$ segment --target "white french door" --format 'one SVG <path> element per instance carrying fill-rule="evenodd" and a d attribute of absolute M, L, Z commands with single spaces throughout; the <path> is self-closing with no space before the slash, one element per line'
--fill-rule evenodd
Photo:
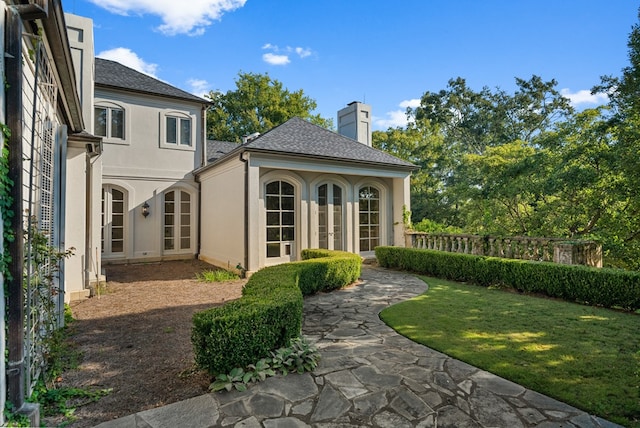
<path fill-rule="evenodd" d="M 344 234 L 344 206 L 343 189 L 335 184 L 324 184 L 318 187 L 318 230 L 319 248 L 334 250 L 343 250 Z"/>
<path fill-rule="evenodd" d="M 106 256 L 124 256 L 125 248 L 125 216 L 127 212 L 125 193 L 124 191 L 113 186 L 107 185 L 102 187 L 102 253 Z"/>

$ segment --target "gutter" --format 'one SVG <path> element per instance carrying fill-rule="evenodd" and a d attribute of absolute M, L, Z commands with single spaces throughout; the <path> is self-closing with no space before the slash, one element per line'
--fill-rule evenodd
<path fill-rule="evenodd" d="M 303 158 L 307 159 L 327 161 L 353 165 L 360 165 L 381 168 L 389 168 L 398 170 L 402 170 L 410 172 L 421 168 L 416 165 L 408 163 L 403 165 L 401 164 L 383 163 L 353 159 L 348 159 L 298 153 L 285 152 L 281 151 L 248 147 L 240 144 L 238 148 L 231 151 L 212 162 L 194 171 L 194 174 L 201 174 L 214 166 L 238 155 L 238 152 L 246 152 L 248 153 L 253 152 L 261 154 L 275 155 L 281 157 L 291 157 L 297 159 Z"/>
<path fill-rule="evenodd" d="M 9 227 L 14 233 L 14 239 L 6 248 L 12 258 L 8 268 L 10 278 L 5 278 L 7 302 L 7 364 L 6 368 L 7 400 L 19 411 L 24 404 L 24 299 L 23 284 L 24 256 L 23 196 L 22 192 L 24 188 L 22 167 L 23 157 L 23 145 L 22 70 L 22 21 L 16 9 L 8 8 L 6 15 L 5 63 L 6 107 L 6 122 L 12 133 L 9 143 L 9 167 L 8 176 L 14 182 L 10 192 L 13 202 L 11 208 L 14 214 L 10 219 Z"/>
<path fill-rule="evenodd" d="M 82 113 L 82 108 L 75 79 L 75 70 L 72 58 L 70 54 L 71 50 L 67 34 L 67 30 L 60 0 L 50 0 L 48 4 L 48 17 L 41 20 L 42 26 L 50 43 L 52 55 L 52 61 L 60 71 L 58 74 L 63 90 L 64 97 L 59 97 L 61 109 L 68 120 L 70 128 L 70 133 L 77 133 L 84 130 L 84 123 Z"/>
<path fill-rule="evenodd" d="M 244 151 L 240 153 L 239 160 L 245 164 L 244 173 L 244 256 L 244 270 L 245 272 L 249 270 L 249 203 L 248 197 L 249 191 L 249 182 L 248 178 L 249 172 L 249 154 Z"/>

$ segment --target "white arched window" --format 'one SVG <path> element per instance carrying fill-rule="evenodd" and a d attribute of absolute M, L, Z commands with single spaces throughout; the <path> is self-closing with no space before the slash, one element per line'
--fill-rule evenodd
<path fill-rule="evenodd" d="M 289 259 L 296 254 L 294 252 L 295 244 L 295 220 L 296 216 L 295 203 L 295 189 L 293 185 L 286 181 L 277 180 L 269 182 L 265 186 L 266 230 L 266 257 L 273 260 L 280 259 Z"/>
<path fill-rule="evenodd" d="M 125 112 L 124 108 L 116 104 L 110 103 L 102 103 L 104 104 L 94 106 L 94 135 L 105 137 L 106 140 L 125 140 Z"/>
<path fill-rule="evenodd" d="M 184 112 L 173 111 L 161 112 L 161 122 L 160 147 L 164 148 L 186 150 L 194 150 L 195 146 L 196 133 L 195 124 L 195 117 Z"/>

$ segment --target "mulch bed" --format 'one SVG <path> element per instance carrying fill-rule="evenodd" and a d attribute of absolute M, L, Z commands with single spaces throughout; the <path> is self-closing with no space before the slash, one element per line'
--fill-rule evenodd
<path fill-rule="evenodd" d="M 132 265 L 112 265 L 106 267 L 107 279 L 106 290 L 87 300 L 70 304 L 75 321 L 70 325 L 70 344 L 82 354 L 79 368 L 63 373 L 57 385 L 91 390 L 112 389 L 110 393 L 96 402 L 77 408 L 74 421 L 67 426 L 74 428 L 89 427 L 102 422 L 197 396 L 206 392 L 211 380 L 209 375 L 195 368 L 191 339 L 192 315 L 197 312 L 239 298 L 245 279 L 220 283 L 207 283 L 196 280 L 196 273 L 216 268 L 198 260 L 190 260 Z M 48 426 L 60 424 L 62 419 L 50 418 L 42 422 Z"/>

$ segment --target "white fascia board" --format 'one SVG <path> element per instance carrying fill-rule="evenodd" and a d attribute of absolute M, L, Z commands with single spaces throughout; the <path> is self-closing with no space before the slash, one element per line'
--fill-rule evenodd
<path fill-rule="evenodd" d="M 303 171 L 361 176 L 372 176 L 384 178 L 403 178 L 410 175 L 411 171 L 397 169 L 383 166 L 379 166 L 360 164 L 346 161 L 343 163 L 338 163 L 334 161 L 327 161 L 319 159 L 307 158 L 295 158 L 267 155 L 253 152 L 249 161 L 251 166 L 270 168 L 282 169 L 294 171 Z"/>

